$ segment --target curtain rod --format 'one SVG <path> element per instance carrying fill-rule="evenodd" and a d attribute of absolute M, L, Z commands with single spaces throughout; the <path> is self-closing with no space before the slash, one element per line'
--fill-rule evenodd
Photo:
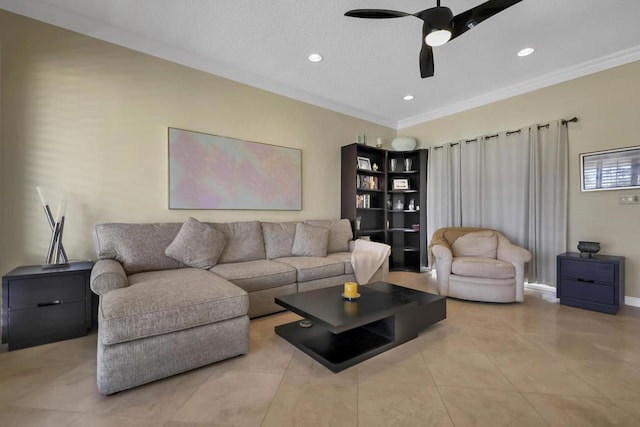
<path fill-rule="evenodd" d="M 561 122 L 564 125 L 571 123 L 576 123 L 579 121 L 578 117 L 574 117 L 570 119 L 562 119 Z M 508 131 L 507 130 L 506 135 L 508 136 L 515 133 L 520 133 L 522 129 L 518 129 L 520 130 Z M 499 134 L 497 133 L 492 135 L 488 135 L 483 138 L 488 139 L 499 137 Z M 477 141 L 478 138 L 474 138 L 472 139 L 463 141 L 467 144 Z M 549 123 L 542 125 L 538 125 L 538 129 L 543 128 L 549 128 Z M 431 147 L 435 150 L 443 148 L 443 145 L 437 146 Z M 450 145 L 453 146 L 460 144 L 457 142 Z"/>
<path fill-rule="evenodd" d="M 573 122 L 574 123 L 579 121 L 580 120 L 576 117 L 574 117 L 570 119 L 562 119 L 561 121 L 562 125 L 566 125 Z M 547 128 L 549 127 L 549 123 L 542 125 L 538 125 L 538 129 L 543 128 Z"/>

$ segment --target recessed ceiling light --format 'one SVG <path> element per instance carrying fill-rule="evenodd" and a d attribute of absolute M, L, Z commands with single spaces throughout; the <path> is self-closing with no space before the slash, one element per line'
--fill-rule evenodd
<path fill-rule="evenodd" d="M 402 100 L 409 101 L 414 99 L 414 96 L 412 95 L 405 95 Z"/>
<path fill-rule="evenodd" d="M 316 53 L 313 53 L 309 55 L 308 60 L 315 63 L 319 62 L 323 60 L 323 58 L 320 54 Z"/>
<path fill-rule="evenodd" d="M 528 47 L 529 48 L 524 48 L 520 50 L 517 54 L 517 56 L 521 57 L 525 57 L 531 55 L 535 50 L 534 48 Z"/>

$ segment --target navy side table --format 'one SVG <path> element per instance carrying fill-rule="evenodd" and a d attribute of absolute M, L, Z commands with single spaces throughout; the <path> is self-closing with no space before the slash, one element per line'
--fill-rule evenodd
<path fill-rule="evenodd" d="M 18 267 L 6 274 L 2 279 L 3 312 L 2 335 L 2 343 L 8 343 L 8 351 L 83 336 L 92 328 L 92 293 L 89 286 L 91 271 L 93 264 L 90 260 L 81 262 L 72 262 L 65 266 L 44 269 L 42 265 Z"/>
<path fill-rule="evenodd" d="M 557 296 L 562 304 L 611 314 L 615 314 L 624 302 L 624 257 L 603 255 L 594 255 L 590 257 L 582 256 L 578 253 L 567 252 L 557 256 Z"/>

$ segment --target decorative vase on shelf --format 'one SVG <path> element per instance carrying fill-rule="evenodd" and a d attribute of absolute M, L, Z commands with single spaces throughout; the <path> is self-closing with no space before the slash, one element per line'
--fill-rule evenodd
<path fill-rule="evenodd" d="M 600 250 L 600 242 L 584 241 L 579 241 L 577 248 L 580 252 L 582 256 L 592 257 L 592 255 L 598 253 Z"/>
<path fill-rule="evenodd" d="M 390 143 L 394 151 L 410 151 L 415 149 L 417 144 L 415 138 L 407 137 L 397 137 Z"/>

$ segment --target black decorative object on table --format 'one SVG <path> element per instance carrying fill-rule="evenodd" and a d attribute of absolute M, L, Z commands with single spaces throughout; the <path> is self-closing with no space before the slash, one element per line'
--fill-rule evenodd
<path fill-rule="evenodd" d="M 65 220 L 66 201 L 62 200 L 58 209 L 58 214 L 55 220 L 49 206 L 45 201 L 42 191 L 40 187 L 36 187 L 38 194 L 52 233 L 49 248 L 46 259 L 46 264 L 43 268 L 56 268 L 68 264 L 68 258 L 63 245 L 62 242 Z"/>
<path fill-rule="evenodd" d="M 583 256 L 592 257 L 592 255 L 598 253 L 600 250 L 600 242 L 586 241 L 579 241 L 577 248 Z"/>

